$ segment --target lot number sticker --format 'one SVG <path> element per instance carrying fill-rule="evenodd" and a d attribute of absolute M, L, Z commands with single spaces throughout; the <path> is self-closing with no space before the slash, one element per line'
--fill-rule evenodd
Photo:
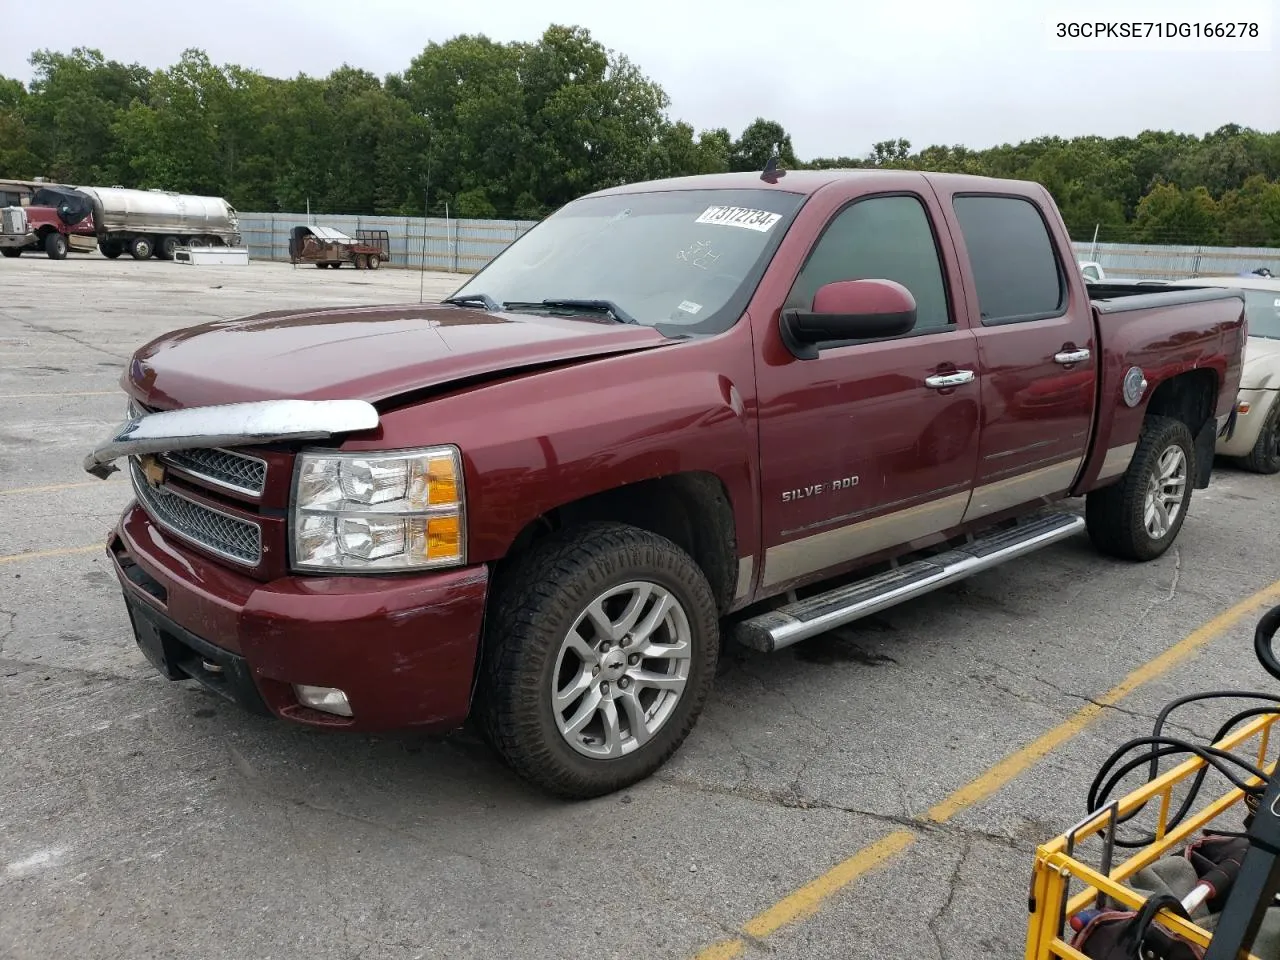
<path fill-rule="evenodd" d="M 731 206 L 713 206 L 707 208 L 694 222 L 701 224 L 709 224 L 724 225 L 748 229 L 760 232 L 768 232 L 781 218 L 781 214 L 760 210 Z"/>

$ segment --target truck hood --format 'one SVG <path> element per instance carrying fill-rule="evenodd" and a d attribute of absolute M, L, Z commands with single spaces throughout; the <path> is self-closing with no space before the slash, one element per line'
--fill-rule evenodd
<path fill-rule="evenodd" d="M 138 349 L 122 382 L 127 392 L 142 405 L 164 410 L 206 405 L 280 399 L 384 401 L 417 389 L 436 387 L 480 376 L 500 375 L 534 367 L 658 347 L 676 342 L 647 327 L 592 320 L 498 313 L 438 304 L 415 304 L 360 308 L 330 308 L 301 311 L 274 311 L 237 319 L 214 321 L 166 334 Z"/>

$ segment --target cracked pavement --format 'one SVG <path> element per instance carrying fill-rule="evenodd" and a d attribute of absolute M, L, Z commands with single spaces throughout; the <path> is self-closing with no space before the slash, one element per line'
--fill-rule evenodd
<path fill-rule="evenodd" d="M 0 565 L 0 957 L 22 960 L 51 957 L 333 958 L 686 957 L 725 937 L 742 937 L 747 958 L 935 957 L 958 960 L 1022 955 L 1033 848 L 1080 818 L 1096 767 L 1126 738 L 1147 734 L 1163 703 L 1195 689 L 1271 687 L 1252 655 L 1253 614 L 1117 704 L 1098 700 L 1125 675 L 1279 575 L 1280 481 L 1221 466 L 1210 489 L 1196 492 L 1176 550 L 1145 566 L 1102 560 L 1083 536 L 772 656 L 727 650 L 711 701 L 687 743 L 656 777 L 622 794 L 569 806 L 535 795 L 497 764 L 469 729 L 447 738 L 321 735 L 242 713 L 199 689 L 159 679 L 136 649 L 101 543 L 129 495 L 120 478 L 89 483 L 79 464 L 88 446 L 122 417 L 117 381 L 132 350 L 157 334 L 194 321 L 276 307 L 417 300 L 418 274 L 297 271 L 278 265 L 206 269 L 74 255 L 62 263 L 27 257 L 3 263 L 6 294 L 0 312 L 0 555 L 45 554 Z M 895 858 L 832 896 L 815 915 L 758 940 L 739 933 L 745 921 L 865 846 L 903 829 L 917 838 Z M 942 823 L 929 820 L 929 808 L 1088 704 L 1103 706 L 1096 721 L 997 792 Z M 1221 703 L 1182 708 L 1168 727 L 1201 738 L 1234 708 Z M 428 275 L 428 297 L 450 293 L 457 279 Z"/>

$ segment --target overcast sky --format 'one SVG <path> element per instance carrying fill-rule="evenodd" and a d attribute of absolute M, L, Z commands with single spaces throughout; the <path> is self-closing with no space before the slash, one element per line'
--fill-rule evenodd
<path fill-rule="evenodd" d="M 1219 40 L 1215 51 L 1158 51 L 1151 49 L 1054 49 L 1046 22 L 1050 9 L 1080 16 L 1086 7 L 1039 0 L 894 0 L 856 3 L 840 0 L 477 0 L 463 4 L 410 0 L 229 0 L 194 6 L 154 0 L 62 0 L 52 21 L 26 0 L 6 0 L 24 26 L 7 32 L 0 53 L 0 73 L 29 81 L 31 48 L 97 47 L 109 58 L 161 68 L 175 61 L 184 47 L 202 47 L 216 63 L 236 63 L 273 75 L 324 74 L 345 62 L 383 75 L 403 70 L 427 43 L 463 33 L 484 33 L 497 40 L 533 40 L 551 22 L 585 26 L 606 46 L 625 53 L 668 92 L 672 115 L 700 128 L 727 126 L 735 135 L 757 115 L 782 122 L 801 157 L 865 154 L 874 141 L 905 136 L 916 149 L 934 142 L 982 147 L 1045 135 L 1129 135 L 1151 127 L 1203 134 L 1229 121 L 1268 130 L 1280 129 L 1280 45 L 1271 32 L 1280 27 L 1280 0 L 1110 0 L 1102 7 L 1111 19 L 1221 21 L 1263 10 L 1270 50 L 1247 52 Z"/>

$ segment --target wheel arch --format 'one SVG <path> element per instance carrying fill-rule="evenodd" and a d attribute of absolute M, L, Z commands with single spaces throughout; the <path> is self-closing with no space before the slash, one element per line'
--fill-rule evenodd
<path fill-rule="evenodd" d="M 500 566 L 515 561 L 547 534 L 594 521 L 622 522 L 665 537 L 687 552 L 706 576 L 721 614 L 727 612 L 735 597 L 738 585 L 737 538 L 732 499 L 722 479 L 709 471 L 693 471 L 665 475 L 598 492 L 554 507 L 528 522 L 516 536 Z"/>
<path fill-rule="evenodd" d="M 1159 383 L 1152 392 L 1144 410 L 1144 420 L 1158 415 L 1182 421 L 1188 428 L 1194 440 L 1194 481 L 1196 489 L 1203 489 L 1208 486 L 1212 470 L 1216 439 L 1216 423 L 1215 412 L 1220 386 L 1219 374 L 1211 369 L 1199 368 L 1177 374 Z"/>

